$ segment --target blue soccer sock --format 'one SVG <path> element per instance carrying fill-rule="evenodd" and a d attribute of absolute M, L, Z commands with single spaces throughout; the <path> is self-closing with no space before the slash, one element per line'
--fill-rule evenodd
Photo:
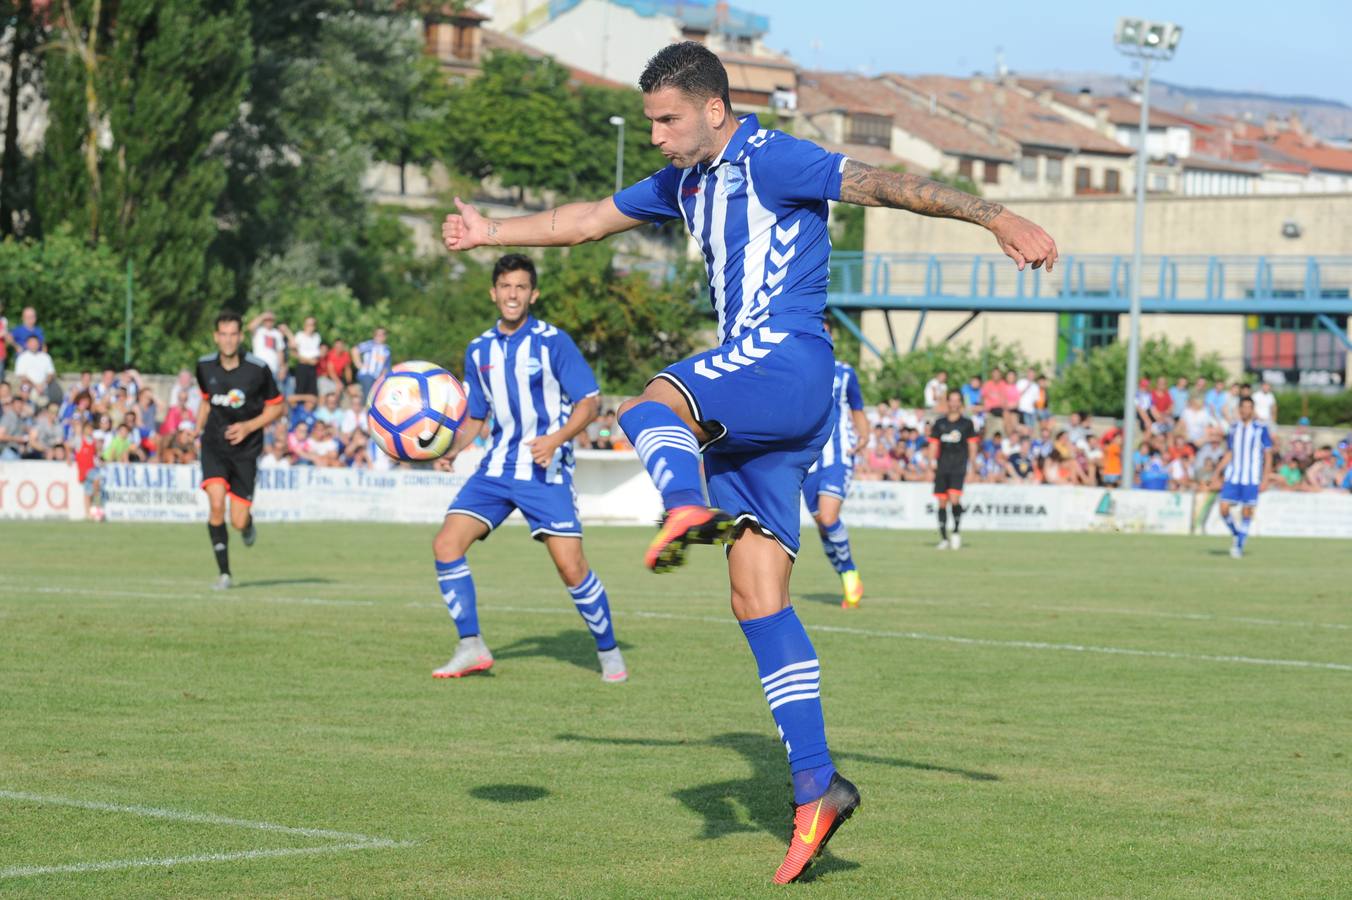
<path fill-rule="evenodd" d="M 449 612 L 456 625 L 460 638 L 471 637 L 480 633 L 478 619 L 475 587 L 465 556 L 448 562 L 436 560 L 435 564 L 440 591 Z"/>
<path fill-rule="evenodd" d="M 757 663 L 758 673 L 781 739 L 785 745 L 794 786 L 795 803 L 802 804 L 817 799 L 826 789 L 834 772 L 827 743 L 819 691 L 820 671 L 815 651 L 792 606 L 772 615 L 740 622 Z"/>
<path fill-rule="evenodd" d="M 620 425 L 632 443 L 662 497 L 665 509 L 670 510 L 681 506 L 706 505 L 701 483 L 698 444 L 693 433 L 668 406 L 654 401 L 645 401 L 636 405 L 619 417 Z"/>
<path fill-rule="evenodd" d="M 1222 518 L 1227 528 L 1228 528 L 1232 535 L 1238 538 L 1239 534 L 1239 530 L 1235 524 L 1231 515 L 1223 515 Z"/>
<path fill-rule="evenodd" d="M 579 586 L 567 588 L 575 603 L 589 630 L 593 633 L 598 651 L 606 651 L 614 648 L 617 643 L 614 633 L 606 590 L 593 571 L 589 571 Z"/>
<path fill-rule="evenodd" d="M 1241 551 L 1244 549 L 1249 533 L 1251 519 L 1241 517 L 1235 530 L 1236 538 L 1236 543 Z"/>
<path fill-rule="evenodd" d="M 826 555 L 838 574 L 842 574 L 855 569 L 850 548 L 848 531 L 843 521 L 838 519 L 835 524 L 827 528 L 818 527 L 822 545 Z"/>

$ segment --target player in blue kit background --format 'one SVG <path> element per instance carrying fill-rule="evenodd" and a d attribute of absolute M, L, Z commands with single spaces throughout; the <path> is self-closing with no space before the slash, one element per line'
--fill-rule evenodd
<path fill-rule="evenodd" d="M 817 526 L 823 549 L 829 561 L 841 577 L 843 590 L 842 608 L 855 609 L 863 595 L 863 586 L 850 548 L 848 530 L 839 516 L 852 479 L 855 458 L 867 445 L 869 429 L 856 372 L 852 365 L 836 360 L 833 382 L 833 398 L 834 428 L 819 457 L 806 474 L 802 487 L 804 501 Z M 833 335 L 828 323 L 827 334 Z"/>
<path fill-rule="evenodd" d="M 572 203 L 534 215 L 492 221 L 459 200 L 442 227 L 446 249 L 457 252 L 483 245 L 572 245 L 680 217 L 701 249 L 717 318 L 719 346 L 667 367 L 651 380 L 641 396 L 622 404 L 620 422 L 661 494 L 667 514 L 644 559 L 658 573 L 680 565 L 689 544 L 727 542 L 732 609 L 755 656 L 758 677 L 788 756 L 795 809 L 790 845 L 773 881 L 795 882 L 859 805 L 859 792 L 833 767 L 824 729 L 818 657 L 789 599 L 789 577 L 799 546 L 799 495 L 805 475 L 831 433 L 834 357 L 823 327 L 830 245 L 827 229 L 828 200 L 891 207 L 982 224 L 1020 267 L 1055 262 L 1055 244 L 1042 229 L 998 205 L 917 176 L 881 171 L 778 131 L 761 128 L 755 116 L 735 117 L 731 109 L 726 71 L 714 53 L 695 41 L 666 46 L 650 60 L 639 80 L 653 141 L 670 163 L 665 169 L 603 201 Z M 706 502 L 700 472 L 701 452 L 709 495 Z"/>
<path fill-rule="evenodd" d="M 1271 470 L 1273 444 L 1268 427 L 1255 420 L 1253 398 L 1247 396 L 1240 399 L 1238 406 L 1238 420 L 1231 428 L 1227 436 L 1227 449 L 1218 464 L 1217 470 L 1224 476 L 1220 491 L 1219 515 L 1234 537 L 1230 553 L 1233 558 L 1242 558 L 1261 490 Z M 1241 516 L 1237 522 L 1231 518 L 1232 504 L 1241 506 Z"/>
<path fill-rule="evenodd" d="M 492 412 L 491 444 L 479 468 L 457 494 L 433 543 L 439 590 L 461 638 L 451 659 L 432 673 L 436 678 L 456 678 L 490 669 L 494 660 L 480 632 L 475 584 L 466 557 L 470 545 L 488 536 L 515 508 L 522 512 L 534 538 L 543 542 L 594 640 L 603 682 L 616 683 L 627 681 L 627 669 L 617 644 L 606 590 L 585 559 L 573 483 L 573 439 L 597 416 L 599 391 L 594 375 L 568 334 L 529 315 L 530 306 L 538 299 L 537 273 L 530 258 L 510 253 L 496 261 L 490 294 L 501 315 L 494 327 L 468 343 L 463 380 L 469 399 L 465 418 L 451 448 L 452 457 L 472 441 Z"/>

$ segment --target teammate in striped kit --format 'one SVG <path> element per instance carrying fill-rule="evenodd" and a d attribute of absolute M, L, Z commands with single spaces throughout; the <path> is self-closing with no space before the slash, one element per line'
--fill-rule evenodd
<path fill-rule="evenodd" d="M 833 387 L 834 431 L 803 480 L 802 494 L 807 507 L 816 522 L 823 549 L 829 561 L 841 577 L 843 588 L 842 608 L 855 609 L 863 595 L 863 586 L 851 552 L 847 528 L 840 518 L 840 511 L 848 493 L 856 456 L 867 444 L 869 429 L 856 372 L 849 364 L 836 360 Z M 828 324 L 826 333 L 832 334 Z"/>
<path fill-rule="evenodd" d="M 568 334 L 530 316 L 529 309 L 538 297 L 536 269 L 530 259 L 516 253 L 500 257 L 494 268 L 491 296 L 501 316 L 495 326 L 470 342 L 466 352 L 464 380 L 468 396 L 467 418 L 456 434 L 452 456 L 473 441 L 491 410 L 492 443 L 480 466 L 453 500 L 433 545 L 438 585 L 461 639 L 450 661 L 432 673 L 436 678 L 456 678 L 490 669 L 494 660 L 479 631 L 475 583 L 465 557 L 471 544 L 486 537 L 516 508 L 522 512 L 534 538 L 543 542 L 595 642 L 603 681 L 616 684 L 627 680 L 627 670 L 615 636 L 606 590 L 583 556 L 581 524 L 573 487 L 573 439 L 597 416 L 599 391 L 592 371 Z"/>
<path fill-rule="evenodd" d="M 1019 266 L 1053 264 L 1056 245 L 1042 229 L 1002 207 L 921 177 L 879 170 L 732 114 L 726 70 L 715 54 L 696 41 L 665 46 L 649 62 L 639 79 L 653 140 L 671 165 L 608 199 L 566 205 L 534 215 L 491 221 L 461 202 L 442 224 L 443 243 L 453 253 L 484 245 L 572 245 L 680 217 L 703 253 L 721 345 L 658 372 L 639 397 L 622 404 L 620 421 L 661 493 L 667 515 L 644 557 L 648 568 L 662 573 L 681 564 L 689 544 L 731 542 L 727 555 L 732 607 L 752 651 L 765 695 L 788 757 L 795 810 L 789 849 L 773 880 L 780 883 L 797 880 L 859 804 L 858 789 L 835 771 L 826 742 L 817 655 L 789 600 L 789 577 L 799 545 L 799 496 L 805 475 L 835 427 L 832 411 L 833 350 L 823 326 L 830 245 L 827 226 L 829 200 L 902 209 L 982 224 Z M 700 474 L 700 450 L 710 498 L 706 501 Z"/>
<path fill-rule="evenodd" d="M 1220 488 L 1219 514 L 1233 536 L 1230 556 L 1242 559 L 1260 492 L 1271 470 L 1273 443 L 1267 426 L 1257 421 L 1254 414 L 1255 407 L 1252 397 L 1245 396 L 1238 403 L 1238 420 L 1231 428 L 1227 438 L 1227 449 L 1216 469 L 1223 474 L 1223 483 Z M 1241 506 L 1241 516 L 1237 522 L 1231 518 L 1231 508 L 1236 504 Z"/>

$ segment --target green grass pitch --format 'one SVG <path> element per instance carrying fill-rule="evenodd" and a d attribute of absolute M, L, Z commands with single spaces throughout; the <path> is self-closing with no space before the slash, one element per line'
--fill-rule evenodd
<path fill-rule="evenodd" d="M 853 540 L 868 595 L 856 612 L 838 608 L 838 583 L 810 534 L 792 587 L 822 662 L 824 710 L 837 765 L 860 786 L 864 802 L 804 884 L 785 889 L 768 884 L 786 846 L 787 768 L 742 635 L 728 612 L 722 554 L 700 547 L 682 572 L 655 577 L 640 568 L 645 530 L 591 528 L 587 554 L 608 589 L 632 679 L 625 686 L 600 683 L 591 640 L 541 548 L 511 526 L 471 551 L 485 635 L 499 660 L 491 675 L 446 682 L 429 677 L 454 646 L 454 631 L 435 591 L 428 526 L 263 525 L 254 549 L 231 543 L 237 590 L 211 593 L 214 567 L 203 526 L 7 523 L 0 526 L 0 896 L 757 897 L 796 891 L 811 897 L 1328 897 L 1352 895 L 1352 555 L 1346 543 L 1254 538 L 1247 560 L 1230 560 L 1222 539 L 972 533 L 961 553 L 936 553 L 933 534 L 857 530 Z"/>

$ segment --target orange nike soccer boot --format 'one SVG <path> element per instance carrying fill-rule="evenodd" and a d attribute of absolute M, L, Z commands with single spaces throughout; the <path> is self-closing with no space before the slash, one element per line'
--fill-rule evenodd
<path fill-rule="evenodd" d="M 785 884 L 797 881 L 808 869 L 820 854 L 837 829 L 850 817 L 860 804 L 861 798 L 856 786 L 836 773 L 824 794 L 815 801 L 795 806 L 789 847 L 784 860 L 774 876 L 774 883 Z"/>
<path fill-rule="evenodd" d="M 710 544 L 725 543 L 730 540 L 734 520 L 731 516 L 719 509 L 695 505 L 675 507 L 667 512 L 657 534 L 648 547 L 645 557 L 645 565 L 654 572 L 661 573 L 671 571 L 683 564 L 687 547 L 692 544 Z"/>

